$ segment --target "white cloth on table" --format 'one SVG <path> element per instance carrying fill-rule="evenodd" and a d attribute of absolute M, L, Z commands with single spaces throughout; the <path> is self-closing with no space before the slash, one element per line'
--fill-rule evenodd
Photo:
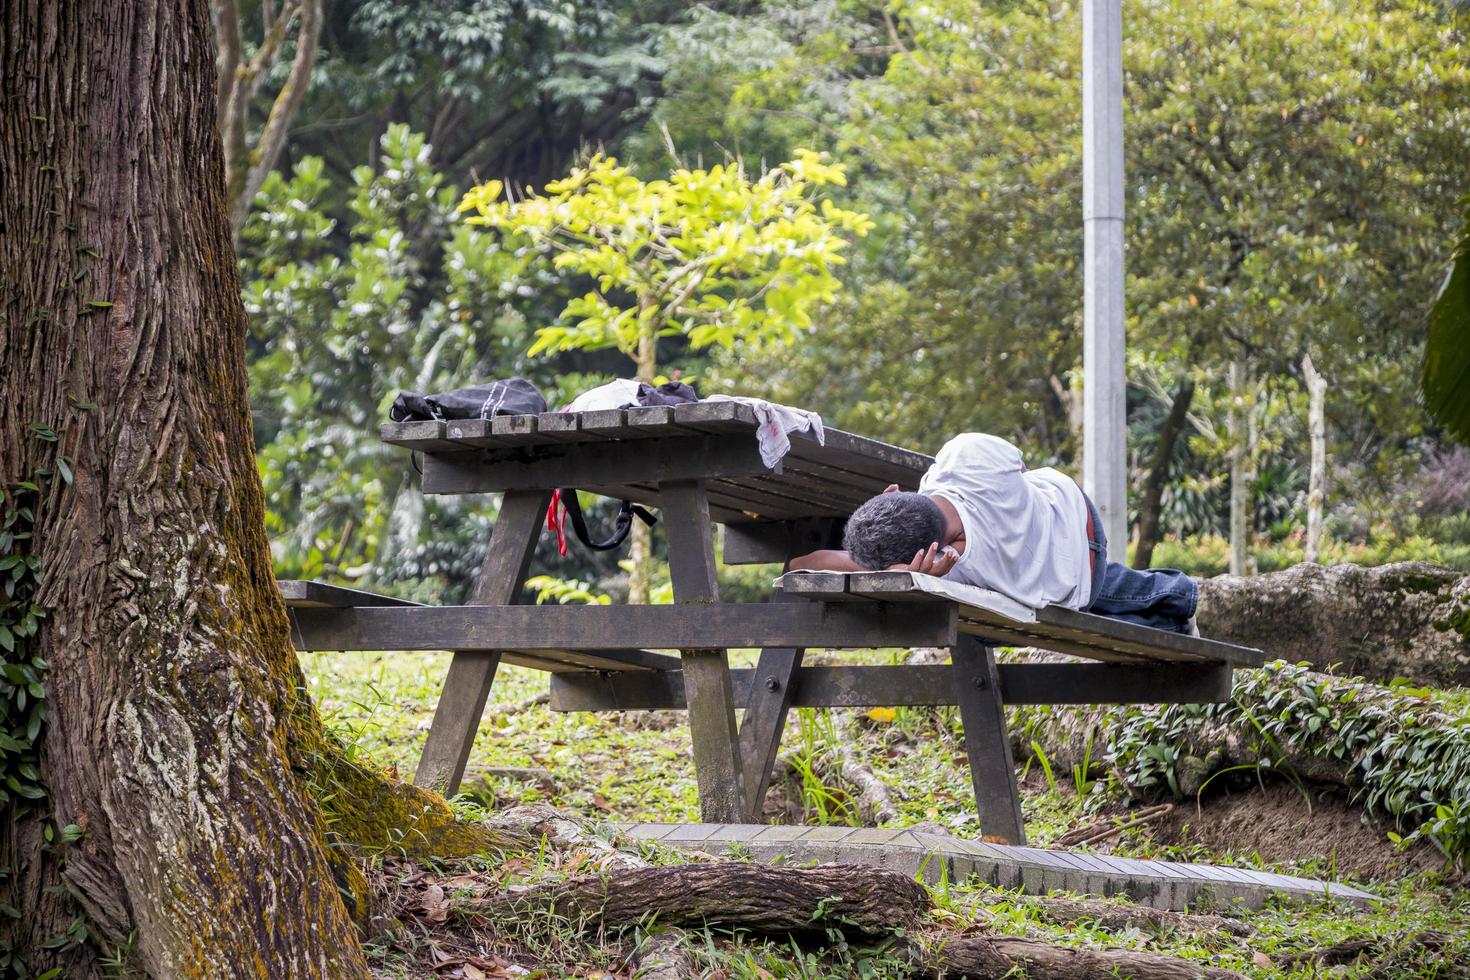
<path fill-rule="evenodd" d="M 964 527 L 965 549 L 946 579 L 1002 593 L 1034 609 L 1053 604 L 1075 609 L 1084 608 L 1091 596 L 1091 557 L 1087 536 L 1087 505 L 1081 489 L 1072 478 L 1050 467 L 1026 471 L 1019 449 L 997 436 L 967 432 L 947 441 L 920 482 L 919 493 L 943 497 L 955 507 Z"/>
<path fill-rule="evenodd" d="M 789 432 L 812 431 L 818 444 L 825 444 L 825 434 L 821 417 L 818 413 L 774 403 L 758 398 L 716 394 L 703 400 L 710 402 L 728 401 L 747 405 L 752 408 L 758 422 L 757 435 L 762 461 L 768 468 L 775 469 L 790 449 Z"/>
<path fill-rule="evenodd" d="M 618 409 L 637 405 L 640 382 L 632 379 L 618 379 L 588 390 L 580 394 L 560 411 L 567 412 L 593 411 Z"/>

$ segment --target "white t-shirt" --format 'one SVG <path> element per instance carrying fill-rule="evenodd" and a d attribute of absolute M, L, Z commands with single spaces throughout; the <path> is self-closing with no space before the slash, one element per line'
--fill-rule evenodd
<path fill-rule="evenodd" d="M 956 507 L 964 528 L 965 550 L 945 578 L 1002 593 L 1032 608 L 1053 604 L 1080 610 L 1088 602 L 1091 584 L 1086 501 L 1076 481 L 1051 467 L 1026 472 L 1019 449 L 1001 438 L 985 434 L 966 432 L 947 441 L 920 482 L 919 493 L 942 496 Z"/>

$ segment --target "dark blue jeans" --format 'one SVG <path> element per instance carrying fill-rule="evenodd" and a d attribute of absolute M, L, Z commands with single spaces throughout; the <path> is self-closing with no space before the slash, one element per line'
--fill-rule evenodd
<path fill-rule="evenodd" d="M 1097 540 L 1089 544 L 1092 551 L 1093 569 L 1091 599 L 1084 611 L 1140 625 L 1183 633 L 1188 631 L 1188 621 L 1195 613 L 1198 596 L 1198 585 L 1190 576 L 1176 569 L 1154 569 L 1138 570 L 1107 559 L 1107 543 L 1102 521 L 1092 501 L 1084 493 Z"/>

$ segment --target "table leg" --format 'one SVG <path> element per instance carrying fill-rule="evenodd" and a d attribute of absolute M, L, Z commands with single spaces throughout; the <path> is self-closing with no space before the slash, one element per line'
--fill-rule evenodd
<path fill-rule="evenodd" d="M 718 649 L 681 649 L 686 699 L 702 818 L 706 822 L 740 822 L 742 815 L 741 770 L 727 651 Z M 663 521 L 667 532 L 670 568 L 676 602 L 692 604 L 719 601 L 711 525 L 704 481 L 666 481 L 659 488 Z"/>
<path fill-rule="evenodd" d="M 414 781 L 415 785 L 431 788 L 449 797 L 458 790 L 501 656 L 496 650 L 459 650 L 454 652 Z M 471 600 L 472 604 L 501 605 L 512 603 L 518 597 L 551 496 L 544 490 L 506 492 Z"/>
<path fill-rule="evenodd" d="M 963 636 L 951 652 L 957 699 L 965 733 L 965 741 L 982 835 L 998 837 L 1010 844 L 1025 845 L 1025 835 L 1012 753 L 1008 737 L 993 649 L 973 637 Z"/>

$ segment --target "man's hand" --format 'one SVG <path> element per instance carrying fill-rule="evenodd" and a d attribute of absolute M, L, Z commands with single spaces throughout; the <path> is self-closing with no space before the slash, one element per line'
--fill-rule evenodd
<path fill-rule="evenodd" d="M 941 577 L 953 568 L 959 556 L 952 548 L 941 549 L 936 541 L 926 549 L 918 551 L 910 562 L 891 565 L 888 570 L 917 572 Z"/>

